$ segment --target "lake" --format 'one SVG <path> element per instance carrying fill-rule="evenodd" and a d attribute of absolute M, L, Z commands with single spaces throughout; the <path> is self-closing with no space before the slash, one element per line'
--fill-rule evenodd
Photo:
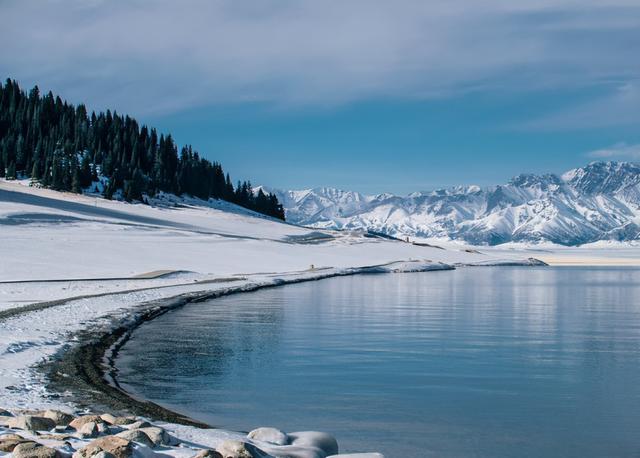
<path fill-rule="evenodd" d="M 335 434 L 342 451 L 379 451 L 387 457 L 640 457 L 640 269 L 575 267 L 475 267 L 450 271 L 341 277 L 238 294 L 181 307 L 139 327 L 121 351 L 116 363 L 120 384 L 132 393 L 221 428 L 247 431 L 259 426 L 274 426 L 285 431 L 318 430 Z"/>

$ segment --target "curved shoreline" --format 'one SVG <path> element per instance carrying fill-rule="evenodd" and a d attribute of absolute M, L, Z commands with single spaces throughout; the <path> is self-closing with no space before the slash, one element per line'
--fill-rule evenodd
<path fill-rule="evenodd" d="M 262 289 L 349 275 L 394 272 L 386 264 L 341 270 L 332 268 L 313 272 L 316 275 L 288 278 L 277 277 L 266 283 L 253 283 L 202 292 L 181 294 L 140 304 L 123 316 L 113 318 L 105 328 L 85 329 L 75 334 L 72 340 L 79 342 L 72 345 L 67 344 L 50 360 L 43 363 L 38 367 L 45 373 L 48 389 L 55 393 L 71 393 L 66 399 L 78 407 L 90 410 L 107 410 L 121 414 L 132 414 L 152 419 L 201 428 L 214 428 L 214 426 L 199 421 L 144 399 L 139 399 L 122 388 L 117 381 L 114 363 L 119 349 L 128 341 L 133 332 L 141 325 L 170 311 L 194 302 L 199 302 L 239 293 L 256 291 Z M 441 264 L 428 266 L 416 271 L 431 271 L 454 270 L 453 266 Z"/>

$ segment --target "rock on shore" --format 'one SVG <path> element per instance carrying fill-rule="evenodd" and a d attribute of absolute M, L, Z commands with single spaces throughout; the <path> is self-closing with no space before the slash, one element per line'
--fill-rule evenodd
<path fill-rule="evenodd" d="M 338 455 L 338 444 L 332 436 L 319 432 L 306 432 L 286 433 L 274 428 L 258 428 L 246 435 L 223 430 L 203 429 L 170 424 L 154 425 L 144 418 L 115 416 L 109 413 L 78 415 L 55 410 L 37 411 L 11 411 L 0 409 L 0 457 L 23 458 L 159 458 L 163 456 L 178 458 L 327 458 L 335 457 L 350 458 L 384 458 L 378 453 Z"/>

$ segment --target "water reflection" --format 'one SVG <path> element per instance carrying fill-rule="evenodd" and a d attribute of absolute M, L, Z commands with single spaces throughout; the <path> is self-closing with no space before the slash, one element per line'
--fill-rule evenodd
<path fill-rule="evenodd" d="M 469 268 L 451 272 L 345 277 L 260 291 L 188 306 L 144 325 L 125 347 L 119 364 L 120 378 L 129 390 L 217 425 L 241 430 L 269 424 L 286 430 L 317 429 L 333 432 L 347 451 L 378 449 L 389 457 L 604 456 L 635 456 L 640 450 L 636 432 L 640 421 L 640 306 L 640 269 L 620 268 Z"/>

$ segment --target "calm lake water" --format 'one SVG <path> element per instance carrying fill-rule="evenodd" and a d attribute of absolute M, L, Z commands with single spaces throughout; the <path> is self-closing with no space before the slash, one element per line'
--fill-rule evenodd
<path fill-rule="evenodd" d="M 388 457 L 640 457 L 640 268 L 541 268 L 483 267 L 444 272 L 351 276 L 268 289 L 186 306 L 140 327 L 123 349 L 117 363 L 121 384 L 129 391 L 209 423 L 229 429 L 248 430 L 260 426 L 275 426 L 285 431 L 312 430 L 328 431 L 337 437 L 342 451 L 380 451 Z"/>

